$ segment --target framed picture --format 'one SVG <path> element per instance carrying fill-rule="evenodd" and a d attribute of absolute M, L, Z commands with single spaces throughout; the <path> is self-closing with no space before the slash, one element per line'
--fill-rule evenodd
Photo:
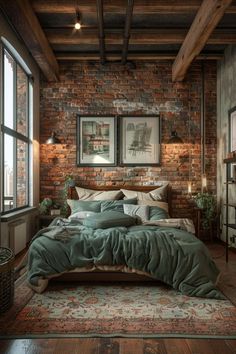
<path fill-rule="evenodd" d="M 231 152 L 236 151 L 236 106 L 229 110 L 229 152 Z M 235 177 L 235 171 L 236 165 L 234 164 L 230 164 L 232 165 L 229 165 L 230 170 L 229 171 L 229 177 L 232 179 L 236 178 Z"/>
<path fill-rule="evenodd" d="M 120 154 L 121 164 L 124 165 L 160 165 L 160 131 L 161 127 L 160 120 L 160 115 L 157 116 L 125 116 L 121 117 L 120 132 L 120 150 L 121 148 Z"/>
<path fill-rule="evenodd" d="M 116 117 L 108 116 L 81 116 L 77 115 L 77 165 L 90 166 L 115 166 L 117 162 L 117 121 Z"/>

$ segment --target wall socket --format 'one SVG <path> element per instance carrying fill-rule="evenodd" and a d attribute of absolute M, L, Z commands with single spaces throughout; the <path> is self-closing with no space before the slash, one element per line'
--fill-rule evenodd
<path fill-rule="evenodd" d="M 230 235 L 230 243 L 236 243 L 236 235 L 232 235 L 231 237 Z"/>

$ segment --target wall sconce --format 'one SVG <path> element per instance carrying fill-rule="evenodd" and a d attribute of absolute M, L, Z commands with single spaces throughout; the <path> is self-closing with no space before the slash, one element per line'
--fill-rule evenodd
<path fill-rule="evenodd" d="M 56 133 L 54 132 L 52 132 L 51 137 L 46 140 L 46 144 L 61 144 L 61 141 L 56 137 Z"/>
<path fill-rule="evenodd" d="M 80 30 L 81 28 L 81 22 L 80 15 L 78 11 L 76 11 L 76 22 L 74 26 L 76 30 Z"/>
<path fill-rule="evenodd" d="M 167 144 L 183 144 L 183 140 L 179 137 L 176 131 L 171 131 L 171 135 L 169 140 L 168 140 Z"/>

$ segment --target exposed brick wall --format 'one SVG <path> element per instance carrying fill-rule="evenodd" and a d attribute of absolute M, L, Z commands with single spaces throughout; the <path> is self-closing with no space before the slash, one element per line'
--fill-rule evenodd
<path fill-rule="evenodd" d="M 139 185 L 166 180 L 170 181 L 173 189 L 173 206 L 174 216 L 186 216 L 191 215 L 187 193 L 187 182 L 189 178 L 189 170 L 193 184 L 193 192 L 199 191 L 201 187 L 200 179 L 201 173 L 200 99 L 201 93 L 201 63 L 197 62 L 191 66 L 185 81 L 181 83 L 172 83 L 171 76 L 172 61 L 158 61 L 149 63 L 137 62 L 136 69 L 128 69 L 113 63 L 105 66 L 89 63 L 63 63 L 60 67 L 60 81 L 56 83 L 41 82 L 41 199 L 47 196 L 56 199 L 60 199 L 60 191 L 63 187 L 66 174 L 71 174 L 81 183 L 88 185 L 116 185 L 123 186 L 131 184 Z M 162 121 L 161 167 L 112 167 L 104 168 L 82 167 L 76 166 L 76 117 L 78 113 L 82 115 L 147 115 L 160 113 Z M 212 192 L 216 193 L 216 63 L 209 60 L 206 64 L 206 160 L 208 183 L 208 189 Z M 173 145 L 167 144 L 171 129 L 176 129 L 178 133 L 183 139 L 185 143 L 181 145 Z M 64 144 L 51 146 L 43 144 L 50 135 L 53 129 Z M 189 142 L 189 112 L 190 114 L 190 145 Z M 56 187 L 55 182 L 61 183 Z"/>

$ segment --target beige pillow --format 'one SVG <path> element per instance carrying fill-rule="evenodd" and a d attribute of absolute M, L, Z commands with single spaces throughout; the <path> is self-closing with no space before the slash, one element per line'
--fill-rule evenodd
<path fill-rule="evenodd" d="M 140 200 L 148 200 L 152 201 L 153 199 L 149 193 L 146 193 L 137 191 L 121 189 L 122 193 L 124 194 L 127 199 L 137 198 L 138 202 Z"/>
<path fill-rule="evenodd" d="M 122 198 L 123 194 L 120 190 L 103 191 L 99 191 L 85 188 L 79 187 L 75 187 L 79 198 L 79 200 L 117 200 Z"/>
<path fill-rule="evenodd" d="M 158 201 L 167 201 L 168 183 L 167 181 L 166 183 L 165 183 L 159 187 L 147 193 L 143 192 L 135 191 L 131 190 L 121 189 L 122 193 L 124 194 L 126 198 L 132 198 L 136 197 L 138 200 L 139 201 L 144 200 L 148 200 L 153 201 L 151 200 Z"/>
<path fill-rule="evenodd" d="M 168 199 L 168 182 L 164 182 L 160 187 L 149 192 L 153 199 L 154 200 L 165 201 L 165 203 Z"/>
<path fill-rule="evenodd" d="M 138 200 L 137 204 L 140 205 L 156 206 L 163 209 L 169 214 L 169 212 L 168 203 L 159 201 L 149 200 Z"/>

